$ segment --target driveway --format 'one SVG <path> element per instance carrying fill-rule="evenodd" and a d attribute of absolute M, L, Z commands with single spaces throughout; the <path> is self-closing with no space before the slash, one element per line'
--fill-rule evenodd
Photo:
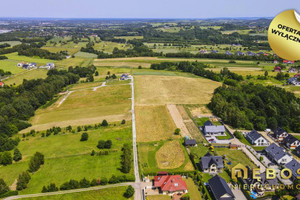
<path fill-rule="evenodd" d="M 228 184 L 235 197 L 235 199 L 240 200 L 247 200 L 247 199 L 244 195 L 242 191 L 240 189 L 239 190 L 237 186 L 236 188 L 231 187 L 231 184 Z"/>

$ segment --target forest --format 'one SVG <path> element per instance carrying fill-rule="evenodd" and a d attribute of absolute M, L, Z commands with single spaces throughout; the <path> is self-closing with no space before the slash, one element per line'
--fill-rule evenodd
<path fill-rule="evenodd" d="M 223 86 L 216 89 L 213 97 L 209 105 L 208 105 L 215 115 L 221 117 L 224 122 L 227 123 L 236 128 L 244 128 L 249 130 L 254 129 L 262 131 L 270 127 L 273 131 L 278 125 L 288 131 L 296 132 L 300 132 L 300 99 L 296 98 L 294 94 L 278 87 L 272 86 L 264 86 L 257 84 L 256 85 L 249 83 L 251 84 L 241 84 L 235 87 L 229 86 Z"/>

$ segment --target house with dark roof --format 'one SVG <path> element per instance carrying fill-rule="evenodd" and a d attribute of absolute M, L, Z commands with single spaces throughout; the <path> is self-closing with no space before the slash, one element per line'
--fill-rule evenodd
<path fill-rule="evenodd" d="M 192 139 L 186 139 L 184 142 L 184 144 L 186 147 L 189 146 L 197 146 L 196 140 Z"/>
<path fill-rule="evenodd" d="M 297 179 L 297 178 L 299 175 L 297 172 L 298 169 L 300 169 L 300 163 L 294 159 L 293 160 L 285 165 L 285 168 L 287 168 L 291 170 L 292 174 L 291 180 L 293 180 Z M 286 175 L 288 175 L 287 173 Z"/>
<path fill-rule="evenodd" d="M 211 155 L 208 151 L 208 153 L 202 157 L 199 163 L 199 165 L 203 172 L 208 173 L 215 173 L 222 172 L 223 168 L 224 168 L 223 159 L 221 156 L 215 156 Z"/>
<path fill-rule="evenodd" d="M 264 172 L 259 174 L 260 180 L 254 179 L 253 178 L 253 170 L 248 167 L 248 178 L 246 179 L 240 179 L 244 184 L 248 186 L 247 188 L 251 191 L 249 192 L 253 191 L 260 195 L 261 196 L 263 196 L 265 192 L 271 192 L 275 191 L 275 186 L 279 185 L 279 182 L 277 178 L 272 179 L 268 179 L 266 176 L 266 172 Z"/>
<path fill-rule="evenodd" d="M 205 122 L 204 121 L 203 128 L 206 126 L 213 126 L 213 123 L 209 120 Z"/>
<path fill-rule="evenodd" d="M 233 193 L 224 179 L 217 175 L 212 178 L 208 180 L 208 184 L 211 192 L 216 200 L 234 200 L 235 198 L 235 197 Z"/>
<path fill-rule="evenodd" d="M 293 159 L 291 155 L 286 152 L 285 152 L 284 148 L 278 146 L 274 143 L 271 144 L 271 145 L 264 149 L 264 153 L 265 152 L 267 157 L 273 162 L 274 162 L 279 165 L 284 165 L 288 163 Z"/>
<path fill-rule="evenodd" d="M 288 136 L 288 134 L 285 130 L 280 127 L 278 127 L 272 132 L 274 132 L 274 136 L 277 140 L 278 142 L 282 142 L 284 138 Z"/>
<path fill-rule="evenodd" d="M 250 51 L 247 52 L 248 56 L 255 56 L 256 54 Z"/>
<path fill-rule="evenodd" d="M 238 56 L 242 56 L 246 54 L 240 51 L 237 51 L 236 54 Z"/>
<path fill-rule="evenodd" d="M 290 67 L 288 70 L 289 73 L 297 73 L 298 70 L 294 67 Z"/>
<path fill-rule="evenodd" d="M 297 86 L 300 85 L 300 82 L 297 77 L 292 77 L 288 79 L 287 83 L 293 85 Z"/>
<path fill-rule="evenodd" d="M 159 175 L 154 177 L 153 186 L 158 189 L 160 193 L 165 194 L 171 195 L 179 193 L 188 193 L 188 189 L 186 184 L 185 181 L 183 181 L 180 175 Z"/>
<path fill-rule="evenodd" d="M 230 56 L 234 54 L 230 53 L 232 52 L 226 51 L 226 55 L 230 55 Z"/>
<path fill-rule="evenodd" d="M 212 50 L 211 53 L 213 54 L 217 54 L 218 52 L 218 50 Z"/>
<path fill-rule="evenodd" d="M 128 74 L 122 74 L 120 78 L 120 80 L 128 80 L 129 76 L 128 78 Z"/>
<path fill-rule="evenodd" d="M 252 132 L 247 133 L 246 138 L 252 145 L 259 146 L 268 146 L 270 145 L 269 141 L 255 130 L 250 131 Z"/>
<path fill-rule="evenodd" d="M 297 138 L 292 135 L 289 134 L 286 138 L 284 138 L 283 142 L 286 147 L 290 149 L 296 149 L 299 145 L 300 147 L 300 142 Z"/>
<path fill-rule="evenodd" d="M 297 153 L 299 157 L 300 155 L 300 147 L 299 145 L 296 149 L 296 153 Z"/>

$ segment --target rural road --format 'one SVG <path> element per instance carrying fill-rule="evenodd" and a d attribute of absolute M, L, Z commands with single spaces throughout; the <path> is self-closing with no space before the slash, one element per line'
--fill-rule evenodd
<path fill-rule="evenodd" d="M 33 194 L 21 195 L 8 197 L 3 199 L 4 200 L 10 200 L 26 198 L 40 197 L 45 196 L 49 196 L 65 194 L 75 193 L 89 191 L 99 190 L 109 188 L 115 187 L 126 186 L 132 185 L 135 188 L 137 188 L 136 183 L 130 182 L 126 182 L 128 183 L 122 183 L 110 185 L 101 186 L 86 188 L 71 190 L 59 191 L 55 192 L 43 193 Z"/>
<path fill-rule="evenodd" d="M 131 79 L 131 83 L 132 97 L 131 96 L 132 104 L 132 123 L 133 141 L 133 145 L 134 163 L 134 170 L 136 187 L 135 188 L 135 200 L 142 200 L 142 191 L 140 181 L 139 168 L 138 164 L 138 160 L 136 138 L 136 129 L 135 112 L 135 108 L 134 89 L 134 79 L 132 75 L 130 78 Z"/>

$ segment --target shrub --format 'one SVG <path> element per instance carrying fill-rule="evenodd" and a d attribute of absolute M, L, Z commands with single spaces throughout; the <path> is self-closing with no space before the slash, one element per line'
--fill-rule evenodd
<path fill-rule="evenodd" d="M 179 128 L 176 128 L 174 133 L 175 135 L 179 135 L 181 131 Z"/>
<path fill-rule="evenodd" d="M 19 190 L 19 191 L 24 189 L 28 187 L 27 186 L 31 178 L 29 173 L 27 172 L 22 172 L 24 173 L 20 174 L 17 180 L 17 185 L 16 189 Z"/>
<path fill-rule="evenodd" d="M 80 141 L 87 141 L 88 139 L 88 133 L 84 132 L 85 133 L 82 133 Z"/>
<path fill-rule="evenodd" d="M 108 126 L 108 124 L 107 120 L 103 120 L 101 124 L 101 126 L 105 126 L 104 127 Z"/>
<path fill-rule="evenodd" d="M 126 122 L 124 118 L 121 123 L 121 124 L 125 124 Z"/>
<path fill-rule="evenodd" d="M 9 191 L 9 188 L 3 179 L 0 179 L 0 195 L 4 194 Z"/>
<path fill-rule="evenodd" d="M 129 198 L 133 196 L 135 191 L 134 192 L 134 188 L 130 185 L 130 187 L 129 185 L 124 194 L 124 197 Z"/>
<path fill-rule="evenodd" d="M 14 148 L 14 153 L 13 160 L 17 162 L 21 160 L 22 159 L 22 155 L 20 151 L 16 148 L 15 150 Z"/>
<path fill-rule="evenodd" d="M 34 156 L 31 159 L 29 164 L 29 168 L 28 171 L 32 173 L 37 171 L 40 167 L 40 166 L 44 164 L 44 155 L 38 152 L 36 152 Z"/>

